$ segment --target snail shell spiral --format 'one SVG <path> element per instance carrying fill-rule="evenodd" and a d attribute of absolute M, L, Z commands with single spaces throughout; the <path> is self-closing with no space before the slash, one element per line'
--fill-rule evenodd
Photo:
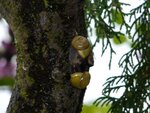
<path fill-rule="evenodd" d="M 90 81 L 90 76 L 89 72 L 82 72 L 84 73 L 80 72 L 76 72 L 76 73 L 71 74 L 71 79 L 70 79 L 72 86 L 73 86 L 79 89 L 83 89 L 86 88 L 87 84 L 88 85 Z"/>
<path fill-rule="evenodd" d="M 79 50 L 83 50 L 88 48 L 90 45 L 89 41 L 84 37 L 82 36 L 78 36 L 74 37 L 72 41 L 72 45 L 75 49 Z"/>
<path fill-rule="evenodd" d="M 88 56 L 92 49 L 91 45 L 88 40 L 89 39 L 84 38 L 86 37 L 81 36 L 77 36 L 75 37 L 74 37 L 72 41 L 72 45 L 78 52 L 82 58 L 86 58 Z"/>

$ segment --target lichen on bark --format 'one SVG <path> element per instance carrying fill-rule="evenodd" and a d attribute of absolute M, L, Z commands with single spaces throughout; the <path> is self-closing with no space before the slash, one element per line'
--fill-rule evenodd
<path fill-rule="evenodd" d="M 84 19 L 83 6 L 83 0 L 64 0 L 60 2 L 59 0 L 50 0 L 46 2 L 43 0 L 29 0 L 31 1 L 23 0 L 0 0 L 0 12 L 3 17 L 7 20 L 11 27 L 14 32 L 15 38 L 15 44 L 17 51 L 17 74 L 15 79 L 16 81 L 12 94 L 11 100 L 6 113 L 80 113 L 82 107 L 82 103 L 85 89 L 82 90 L 72 87 L 69 80 L 70 76 L 69 51 L 70 46 L 72 38 L 74 37 L 77 32 L 80 35 L 87 36 L 86 31 Z M 45 8 L 45 3 L 47 5 Z"/>

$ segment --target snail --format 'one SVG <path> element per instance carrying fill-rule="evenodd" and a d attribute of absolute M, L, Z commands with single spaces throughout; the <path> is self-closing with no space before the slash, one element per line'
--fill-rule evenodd
<path fill-rule="evenodd" d="M 71 73 L 71 77 L 70 81 L 72 85 L 73 86 L 79 89 L 83 89 L 87 87 L 86 86 L 89 84 L 90 80 L 90 76 L 89 72 L 86 71 L 86 72 L 81 73 L 83 72 L 76 72 L 72 74 Z"/>
<path fill-rule="evenodd" d="M 90 43 L 85 37 L 81 36 L 75 36 L 72 41 L 72 47 L 76 49 L 81 57 L 84 58 L 85 58 L 89 55 L 92 50 L 91 44 Z"/>
<path fill-rule="evenodd" d="M 79 89 L 84 89 L 89 84 L 90 80 L 90 75 L 88 71 L 89 71 L 89 67 L 93 66 L 94 62 L 93 57 L 92 47 L 90 43 L 85 37 L 81 36 L 75 36 L 72 41 L 71 43 L 71 47 L 69 53 L 69 61 L 71 65 L 70 71 L 71 73 L 71 77 L 70 79 L 71 85 Z"/>

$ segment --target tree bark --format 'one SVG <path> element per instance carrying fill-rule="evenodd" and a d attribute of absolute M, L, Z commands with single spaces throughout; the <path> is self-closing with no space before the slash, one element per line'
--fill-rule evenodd
<path fill-rule="evenodd" d="M 84 18 L 84 13 L 83 9 L 84 1 L 82 0 L 20 0 L 0 0 L 0 13 L 2 17 L 4 17 L 11 27 L 14 33 L 15 39 L 15 44 L 17 51 L 17 74 L 15 80 L 15 84 L 7 111 L 7 113 L 80 113 L 82 108 L 82 103 L 85 91 L 85 89 L 78 89 L 71 86 L 70 81 L 70 68 L 71 66 L 69 62 L 69 50 L 71 43 L 72 38 L 78 33 L 78 34 L 83 36 L 87 36 Z"/>

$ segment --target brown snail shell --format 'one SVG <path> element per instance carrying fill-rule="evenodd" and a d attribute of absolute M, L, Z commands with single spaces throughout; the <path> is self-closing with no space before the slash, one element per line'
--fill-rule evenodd
<path fill-rule="evenodd" d="M 71 79 L 70 79 L 72 86 L 76 87 L 77 88 L 82 89 L 86 88 L 87 84 L 88 85 L 90 81 L 90 76 L 89 72 L 82 72 L 84 73 L 80 72 L 76 72 L 76 73 L 71 74 Z"/>
<path fill-rule="evenodd" d="M 72 41 L 72 45 L 78 52 L 82 58 L 86 58 L 90 53 L 92 49 L 91 45 L 88 40 L 89 39 L 84 38 L 86 37 L 81 36 L 77 36 L 75 37 L 74 37 Z"/>
<path fill-rule="evenodd" d="M 90 44 L 89 42 L 85 37 L 81 36 L 75 36 L 72 41 L 72 45 L 75 49 L 79 50 L 83 50 L 88 48 Z"/>

